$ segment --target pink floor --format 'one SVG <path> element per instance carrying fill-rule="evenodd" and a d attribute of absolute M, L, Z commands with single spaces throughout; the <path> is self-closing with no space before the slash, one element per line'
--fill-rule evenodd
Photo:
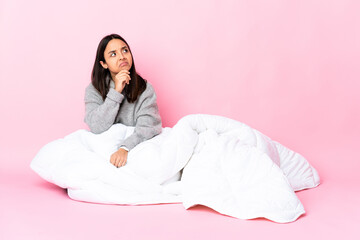
<path fill-rule="evenodd" d="M 322 180 L 321 185 L 314 189 L 302 191 L 297 193 L 307 212 L 295 222 L 287 224 L 278 224 L 265 219 L 241 220 L 225 216 L 205 207 L 198 206 L 186 211 L 181 204 L 171 204 L 136 206 L 123 206 L 94 204 L 75 201 L 68 197 L 65 190 L 46 182 L 37 175 L 27 166 L 19 166 L 18 162 L 30 162 L 37 150 L 32 149 L 18 153 L 10 149 L 1 152 L 0 181 L 0 239 L 48 239 L 188 239 L 326 239 L 360 239 L 360 198 L 358 170 L 358 162 L 360 154 L 356 151 L 354 141 L 350 141 L 354 145 L 332 146 L 314 147 L 306 153 L 309 160 L 319 172 Z"/>

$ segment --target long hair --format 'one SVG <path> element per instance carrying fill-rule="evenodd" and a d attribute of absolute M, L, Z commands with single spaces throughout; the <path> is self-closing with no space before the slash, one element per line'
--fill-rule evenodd
<path fill-rule="evenodd" d="M 124 88 L 125 96 L 129 103 L 134 103 L 137 99 L 146 88 L 146 80 L 141 77 L 136 71 L 134 60 L 129 44 L 119 35 L 115 34 L 111 34 L 104 37 L 100 42 L 98 46 L 95 60 L 92 72 L 91 80 L 93 85 L 99 92 L 104 100 L 105 99 L 110 87 L 110 81 L 106 80 L 107 76 L 110 76 L 110 70 L 103 68 L 99 61 L 105 62 L 104 53 L 106 47 L 109 42 L 113 39 L 119 39 L 126 43 L 131 54 L 132 60 L 132 65 L 129 71 L 131 80 L 129 82 Z"/>

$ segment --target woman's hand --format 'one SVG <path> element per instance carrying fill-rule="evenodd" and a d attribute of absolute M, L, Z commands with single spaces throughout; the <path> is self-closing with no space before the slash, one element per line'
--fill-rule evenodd
<path fill-rule="evenodd" d="M 116 76 L 115 74 L 115 79 L 113 79 L 115 84 L 115 90 L 121 93 L 127 83 L 128 84 L 131 79 L 129 74 L 131 73 L 129 71 L 124 69 L 125 70 L 121 70 Z"/>
<path fill-rule="evenodd" d="M 128 151 L 122 148 L 120 148 L 120 149 L 112 154 L 110 158 L 110 162 L 115 166 L 119 168 L 120 167 L 124 166 L 126 164 L 127 160 Z"/>

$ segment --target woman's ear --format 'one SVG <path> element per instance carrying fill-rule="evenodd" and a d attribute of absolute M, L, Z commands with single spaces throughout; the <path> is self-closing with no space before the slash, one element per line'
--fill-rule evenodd
<path fill-rule="evenodd" d="M 102 61 L 100 61 L 100 63 L 104 69 L 107 69 L 108 68 L 107 64 Z"/>

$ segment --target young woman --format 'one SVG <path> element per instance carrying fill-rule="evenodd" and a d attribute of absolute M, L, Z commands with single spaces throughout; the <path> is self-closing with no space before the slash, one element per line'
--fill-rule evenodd
<path fill-rule="evenodd" d="M 103 38 L 100 42 L 97 49 L 96 57 L 92 72 L 92 81 L 86 89 L 85 96 L 85 121 L 93 133 L 100 133 L 106 131 L 115 123 L 121 123 L 125 125 L 135 127 L 134 133 L 123 141 L 121 146 L 116 152 L 111 155 L 110 161 L 115 167 L 120 167 L 126 165 L 128 151 L 129 151 L 141 142 L 151 138 L 160 133 L 162 129 L 162 125 L 156 101 L 156 95 L 153 87 L 136 72 L 134 61 L 130 48 L 126 41 L 120 36 L 116 34 L 111 34 Z"/>

